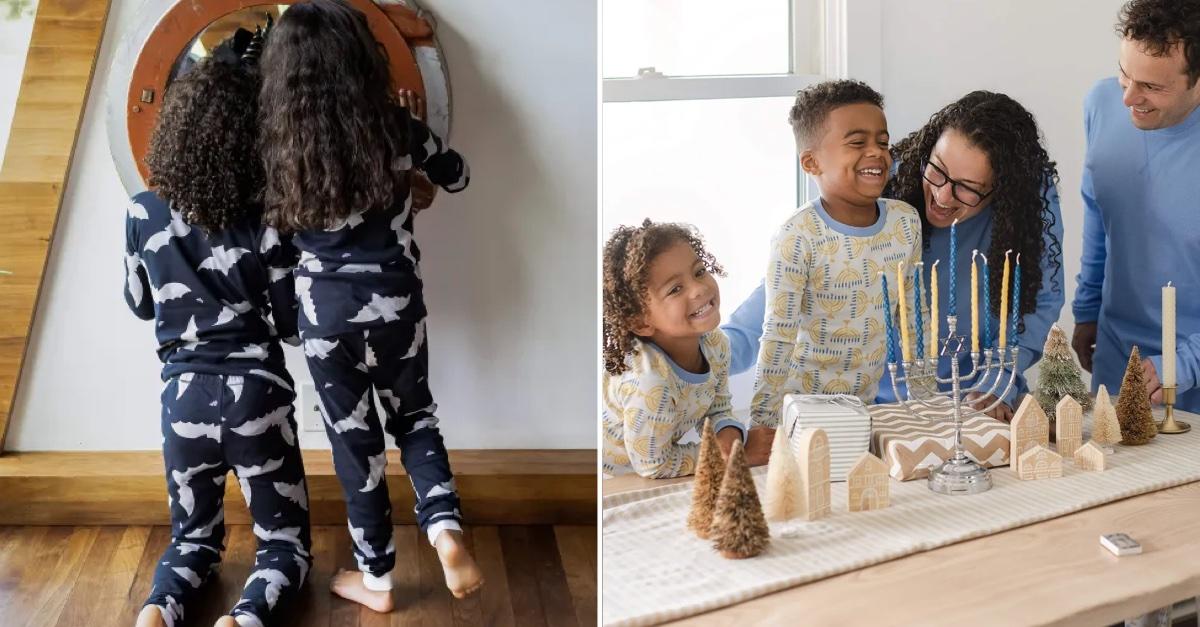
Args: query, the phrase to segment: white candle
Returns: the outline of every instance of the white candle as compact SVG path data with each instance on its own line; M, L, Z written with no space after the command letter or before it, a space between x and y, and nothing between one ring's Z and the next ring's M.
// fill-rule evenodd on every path
M1176 383L1176 358L1175 289L1169 281L1162 289L1162 361L1163 365L1162 382L1163 387L1174 387Z

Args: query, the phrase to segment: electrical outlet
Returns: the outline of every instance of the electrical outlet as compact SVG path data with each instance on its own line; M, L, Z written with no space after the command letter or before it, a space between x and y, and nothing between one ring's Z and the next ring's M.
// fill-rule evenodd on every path
M301 418L301 427L303 431L310 432L324 432L323 419L320 412L317 394L316 395L315 384L310 382L301 385L299 398Z

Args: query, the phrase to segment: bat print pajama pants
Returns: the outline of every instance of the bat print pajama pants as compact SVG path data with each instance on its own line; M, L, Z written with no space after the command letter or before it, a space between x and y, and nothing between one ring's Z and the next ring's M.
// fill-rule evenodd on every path
M270 625L270 617L280 598L296 593L305 579L312 563L307 491L293 412L294 391L260 377L184 373L169 380L162 394L163 447L170 506L172 540L160 559L147 605L158 606L168 627L174 627L183 617L184 607L219 565L224 547L223 502L227 473L233 469L249 508L258 545L256 560L238 603L230 613L242 627Z
M307 338L303 344L309 367L315 383L326 428L332 446L335 469L345 494L354 553L370 589L385 590L391 588L391 573L395 564L390 501L385 478L385 431L395 439L416 497L416 521L432 543L443 530L461 530L459 503L443 439L437 427L436 408L427 381L428 360L424 321L416 324L400 321L362 331L325 338ZM386 416L382 427L371 395L374 388Z

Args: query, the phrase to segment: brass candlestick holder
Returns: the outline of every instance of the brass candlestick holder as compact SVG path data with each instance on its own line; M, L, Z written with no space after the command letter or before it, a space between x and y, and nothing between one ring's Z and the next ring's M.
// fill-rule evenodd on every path
M1190 424L1185 422L1174 420L1173 409L1176 398L1176 386L1163 387L1163 396L1165 408L1165 417L1163 421L1158 424L1158 433L1165 434L1179 434L1188 432L1191 428Z

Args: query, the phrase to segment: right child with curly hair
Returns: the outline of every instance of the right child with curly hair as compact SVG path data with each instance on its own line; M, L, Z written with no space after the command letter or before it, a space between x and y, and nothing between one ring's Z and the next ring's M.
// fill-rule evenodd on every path
M603 261L603 351L605 366L603 397L604 472L611 475L633 472L648 478L670 478L694 473L699 443L679 443L688 432L701 429L706 418L711 420L723 453L727 454L736 438L746 442L749 463L765 464L774 430L760 428L751 433L733 417L728 387L729 341L720 329L720 294L714 275L724 273L694 230L686 225L646 221L639 227L619 226L605 245Z

